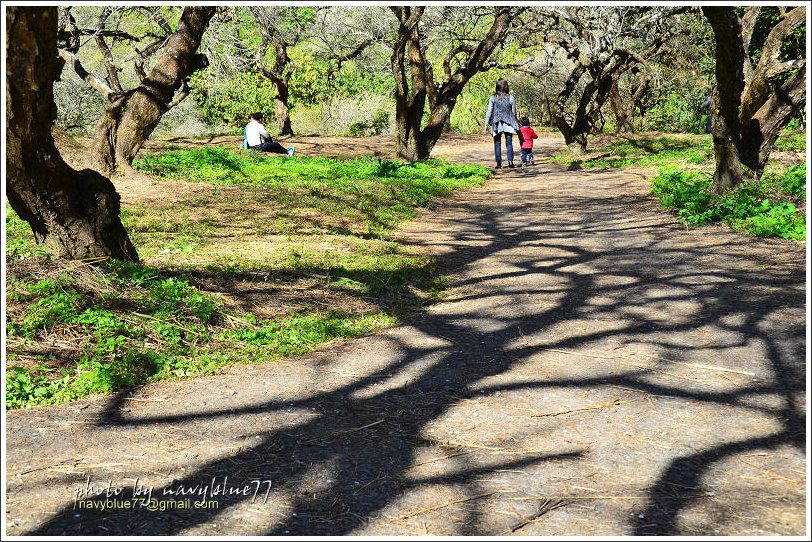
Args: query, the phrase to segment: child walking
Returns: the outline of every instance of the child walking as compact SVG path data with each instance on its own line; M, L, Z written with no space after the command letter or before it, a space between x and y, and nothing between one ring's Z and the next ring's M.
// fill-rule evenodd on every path
M521 156L522 166L534 165L533 146L533 141L531 140L538 138L537 134L534 131L529 125L530 123L528 117L525 116L521 118L521 125L520 132L522 141L521 144Z

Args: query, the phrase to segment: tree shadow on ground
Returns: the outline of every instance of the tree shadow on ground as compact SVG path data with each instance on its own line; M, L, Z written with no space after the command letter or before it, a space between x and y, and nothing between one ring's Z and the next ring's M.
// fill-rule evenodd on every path
M469 497L467 511L459 512L459 535L499 535L477 519L491 491L482 480L500 470L575 463L590 454L588 449L529 454L494 462L478 462L464 456L455 458L455 467L444 474L419 476L411 472L419 450L443 445L451 456L459 448L431 438L427 429L463 400L514 390L546 391L564 387L587 389L610 385L720 408L726 406L753 410L780 420L781 428L769 435L720 443L709 449L672 459L648 489L647 518L628 527L634 535L680 535L680 512L695 500L704 475L714 463L742 451L773 448L787 444L805 452L805 415L796 405L804 393L804 326L775 327L775 312L788 308L804 308L803 298L790 290L804 287L802 266L780 268L769 258L741 252L741 237L731 233L699 248L666 242L687 234L677 225L631 224L628 217L644 202L595 194L584 198L560 198L543 223L527 222L539 200L493 208L487 204L453 203L447 212L464 212L467 218L457 223L459 231L440 242L447 250L442 262L456 274L455 301L476 301L476 308L458 314L434 310L421 313L410 322L417 331L436 340L419 347L391 338L391 361L348 383L294 400L270 400L199 413L175 413L137 418L125 414L126 393L111 399L98 423L106 427L160 427L204 420L223 421L250 414L272 415L285 411L310 413L292 426L281 428L270 425L240 451L185 472L155 492L182 484L189 487L228 477L232 487L249 487L251 491L218 497L219 508L156 513L146 510L84 510L78 520L72 505L64 508L28 535L172 535L211 522L231 508L254 500L252 480L273 480L272 495L286 497L286 511L264 521L264 535L351 535L386 514L387 508L408 498L409 492L437 484L457 489L461 499ZM654 368L606 372L597 369L594 376L543 377L507 384L490 383L546 349L575 350L609 339L625 342L646 341L662 358ZM719 354L754 343L764 345L760 361L769 366L771 377L723 389L661 381L658 371L688 358L695 349L715 349ZM705 325L725 332L718 344L695 346L683 340L683 335ZM530 309L519 301L530 294L554 301ZM578 323L610 319L618 325L598 330ZM570 321L575 332L555 338L552 328ZM658 309L681 303L691 304L683 314L668 314ZM780 396L780 407L759 403L760 396ZM392 387L393 378L411 371L414 377ZM488 264L511 252L510 266ZM535 338L536 342L517 349L520 337ZM584 220L562 210L578 208ZM623 237L632 228L642 237ZM698 264L705 257L715 258L710 264Z

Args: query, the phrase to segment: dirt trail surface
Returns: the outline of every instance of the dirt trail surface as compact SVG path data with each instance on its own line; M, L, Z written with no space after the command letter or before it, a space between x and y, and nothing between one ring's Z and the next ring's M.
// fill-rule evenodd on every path
M7 413L7 534L56 535L804 535L806 518L805 251L803 244L753 238L719 228L687 229L665 213L647 193L646 171L571 171L546 159L561 142L544 138L537 143L535 168L499 170L487 186L459 194L399 231L402 239L438 256L452 280L445 301L415 315L405 324L280 363L233 367L216 376L149 385L114 396ZM479 137L474 145L450 145L455 160L491 164L492 146Z

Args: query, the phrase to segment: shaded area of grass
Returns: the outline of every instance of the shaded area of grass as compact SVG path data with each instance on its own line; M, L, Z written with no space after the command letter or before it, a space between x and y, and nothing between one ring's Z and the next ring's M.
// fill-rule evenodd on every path
M34 257L49 258L49 253L35 243L31 227L15 213L6 201L6 214L5 225L6 237L5 250L6 258L21 258Z
M631 135L620 137L606 144L602 144L599 138L586 155L576 155L567 148L552 158L553 162L578 165L591 168L618 168L630 166L657 167L692 164L702 164L713 159L713 148L710 136L702 135L698 136L680 135L666 136Z
M337 310L317 313L295 314L282 318L261 320L251 314L226 311L217 297L202 293L188 277L169 276L152 267L112 261L96 269L74 264L62 267L56 276L54 267L42 264L39 268L50 269L50 278L38 278L38 272L13 276L8 284L9 312L8 334L9 346L6 407L13 407L69 401L94 393L110 393L122 388L152 381L172 379L213 372L225 365L236 363L255 363L303 353L332 340L352 337L395 323L395 318L384 312L369 314L347 314ZM47 344L60 345L57 349L46 348Z
M210 184L210 194L194 193L185 198L124 206L121 218L147 266L110 262L98 268L51 259L35 245L30 229L8 206L6 219L9 308L7 313L9 364L6 386L8 407L68 401L93 393L107 393L146 382L214 372L226 364L266 361L303 353L329 341L356 336L397 322L410 310L438 299L444 283L432 259L399 243L390 235L394 228L443 195L484 183L490 173L480 166L457 166L437 161L413 164L387 161L253 156L219 147L172 151L136 162L136 167L167 181L154 189L173 191L172 179Z

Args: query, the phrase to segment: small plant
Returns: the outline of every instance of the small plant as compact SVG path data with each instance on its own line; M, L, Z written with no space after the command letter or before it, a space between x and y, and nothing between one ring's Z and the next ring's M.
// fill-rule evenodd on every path
M390 115L388 111L382 109L377 111L376 111L369 123L369 129L372 135L380 135L385 133L388 131L390 123Z
M361 137L365 135L370 126L369 124L363 121L358 122L354 122L348 125L347 129L342 135L353 137Z
M381 109L376 111L372 117L367 121L357 121L349 124L346 130L342 135L354 137L361 137L371 135L380 135L385 133L389 130L390 120L390 115L388 111Z

